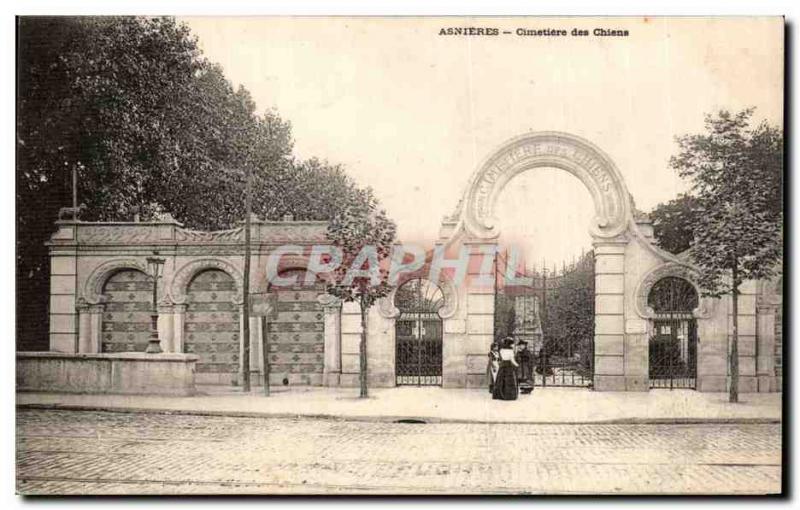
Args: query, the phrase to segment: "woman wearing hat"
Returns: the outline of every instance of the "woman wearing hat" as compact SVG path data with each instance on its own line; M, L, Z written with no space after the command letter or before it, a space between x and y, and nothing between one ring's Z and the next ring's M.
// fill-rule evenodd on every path
M518 386L516 370L518 366L514 354L514 338L507 337L502 341L499 353L500 357L500 365L493 389L493 399L506 400L516 400L518 395Z

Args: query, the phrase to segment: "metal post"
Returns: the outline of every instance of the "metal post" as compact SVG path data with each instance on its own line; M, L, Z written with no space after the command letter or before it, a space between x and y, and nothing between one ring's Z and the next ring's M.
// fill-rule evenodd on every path
M151 318L151 332L147 347L145 352L151 354L157 354L163 352L160 344L160 340L158 336L157 322L158 318L157 301L157 288L160 269L164 265L165 259L157 256L159 252L154 252L154 256L147 258L148 266L152 269L153 277L152 309Z
M72 170L72 198L73 218L74 222L78 220L78 215L77 192L77 170L76 165L73 165Z
M268 346L268 332L267 328L268 324L267 318L265 315L262 319L262 342L263 374L264 396L270 396L269 373Z
M248 393L251 389L250 380L250 298L249 294L250 268L250 236L251 196L251 180L252 174L249 162L246 162L245 170L246 174L245 207L245 223L244 227L245 241L243 286L243 351L242 355L243 369L243 391Z
M540 363L541 361L543 379L542 386L546 388L547 360L546 340L547 336L544 327L547 315L547 310L546 306L547 302L547 267L543 262L542 293L542 347L540 350Z

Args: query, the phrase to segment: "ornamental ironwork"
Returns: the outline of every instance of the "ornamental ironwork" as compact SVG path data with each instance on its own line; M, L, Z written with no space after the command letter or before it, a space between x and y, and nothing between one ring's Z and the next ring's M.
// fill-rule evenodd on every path
M394 302L399 312L395 325L396 335L396 385L442 385L442 352L443 324L439 312L444 306L445 299L442 289L425 279L412 279L400 286L395 293Z

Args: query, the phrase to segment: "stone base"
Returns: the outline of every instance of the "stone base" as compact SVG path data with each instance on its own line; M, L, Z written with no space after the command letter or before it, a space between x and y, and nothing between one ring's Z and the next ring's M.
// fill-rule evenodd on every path
M468 383L470 375L463 374L443 374L442 385L445 388L462 388L469 387Z
M703 392L723 392L727 391L727 376L703 376L697 378L697 390Z
M728 392L730 387L730 377L726 376L699 376L697 382L697 390L704 392ZM739 394L746 393L752 393L768 391L775 391L767 388L772 388L772 383L764 381L760 382L760 378L753 376L740 376L738 390Z
M195 380L196 384L205 385L225 385L238 386L240 377L239 373L195 373Z
M466 380L466 387L471 389L476 388L488 388L488 382L486 379L486 374L468 374Z
M617 375L594 375L594 390L599 391L626 391L626 380L625 376Z
M382 374L369 374L367 379L368 387L373 388L385 388L392 387L396 386L396 380L394 374L380 373Z
M762 393L767 392L774 392L778 391L776 378L773 376L757 376L758 384L758 392Z
M739 376L738 393L754 393L758 391L758 381L757 377L753 376Z
M190 396L195 394L195 371L197 356L192 354L163 353L159 354L134 353L70 354L50 352L26 352L17 354L16 365L17 391L114 394Z
M643 375L641 376L625 376L625 391L642 391L644 392L649 391L649 377Z
M323 374L323 385L327 387L335 387L340 386L341 373L338 372L334 373L327 373Z
M368 388L387 388L396 387L394 375L384 374L368 374L367 384ZM339 382L338 386L350 388L358 388L360 384L359 374L342 373L339 378Z
M340 376L339 386L344 387L359 387L360 383L359 378L359 374L343 373Z
M279 386L323 386L323 374L318 373L310 374L280 373L269 373L270 386L278 387ZM263 376L257 372L251 372L251 385L262 384Z

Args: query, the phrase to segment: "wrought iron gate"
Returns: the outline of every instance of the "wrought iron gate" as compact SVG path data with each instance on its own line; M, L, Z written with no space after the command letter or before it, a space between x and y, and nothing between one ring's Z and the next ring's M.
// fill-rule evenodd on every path
M440 289L426 280L415 279L405 283L396 291L395 304L400 311L400 315L396 321L396 350L395 365L397 385L442 385L442 342L443 334L442 321L437 312L443 303L443 296Z
M556 386L593 387L594 337L594 253L589 251L568 265L564 263L560 269L544 267L538 270L534 268L514 271L517 277L526 276L531 280L529 285L509 285L505 283L509 264L507 255L499 253L496 268L495 309L495 339L512 336L517 341L525 341L527 349L534 355L533 385L539 387Z
M648 305L656 312L652 324L652 334L649 340L649 388L688 389L696 389L697 373L697 324L692 312L698 305L697 292L689 282L681 278L667 277L656 282L648 296Z

